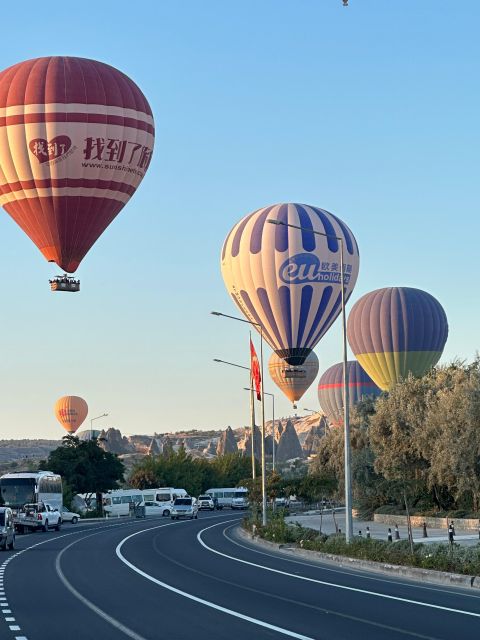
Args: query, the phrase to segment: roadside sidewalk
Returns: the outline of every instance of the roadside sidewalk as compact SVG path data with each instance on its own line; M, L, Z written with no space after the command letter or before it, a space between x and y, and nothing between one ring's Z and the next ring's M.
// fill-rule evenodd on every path
M290 523L298 522L302 526L319 531L321 525L321 531L328 535L336 532L335 522L340 531L345 532L345 514L344 510L333 513L330 511L324 512L323 517L317 511L309 512L297 515L293 514L287 517L286 521ZM369 528L370 537L387 541L389 525L381 524L376 522L353 519L353 531L355 536L366 537ZM423 528L412 528L414 542L429 543L448 543L448 533L446 529L427 529L427 537L423 537ZM468 532L462 531L461 534L455 535L454 541L463 546L474 546L480 542L479 535L477 531ZM407 526L399 526L398 530L401 541L407 539ZM393 541L395 542L395 527L390 525Z

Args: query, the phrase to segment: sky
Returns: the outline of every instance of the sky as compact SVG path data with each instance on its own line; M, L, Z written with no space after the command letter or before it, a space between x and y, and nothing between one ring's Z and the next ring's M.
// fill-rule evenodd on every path
M69 55L97 59L120 69L139 85L152 107L156 125L155 153L148 172L135 195L86 256L78 272L83 287L79 294L51 294L47 280L60 271L48 262L3 209L0 216L1 330L0 337L0 438L60 438L64 433L52 412L59 395L80 395L88 401L89 419L107 413L94 427L116 427L126 434L243 426L249 422L247 372L212 362L215 357L248 366L248 326L210 315L211 310L238 315L225 289L220 271L220 249L230 228L250 211L278 202L302 202L325 208L346 221L358 241L361 258L359 277L349 307L368 291L387 286L411 286L426 290L439 299L449 319L449 336L441 362L472 360L478 348L479 299L474 284L478 274L479 68L479 3L436 0L352 0L346 9L340 0L181 0L83 2L75 4L52 1L46 6L29 0L3 6L0 69L40 55ZM339 319L316 348L321 372L342 358ZM276 394L276 415L285 417L295 412L269 379L264 388ZM315 382L297 407L319 410Z

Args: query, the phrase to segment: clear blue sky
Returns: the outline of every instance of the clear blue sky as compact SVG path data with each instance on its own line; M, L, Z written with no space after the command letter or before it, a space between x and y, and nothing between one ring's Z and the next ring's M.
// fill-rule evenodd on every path
M248 423L248 394L241 389L247 381L241 371L213 363L212 357L248 364L248 333L242 324L209 316L210 309L235 313L220 276L219 255L223 239L234 223L254 209L280 201L301 201L329 209L347 222L357 238L361 255L360 275L350 305L367 291L386 286L414 286L429 291L444 305L451 331L442 360L472 359L478 347L478 217L479 3L438 0L351 0L348 9L338 0L206 0L146 2L10 3L2 7L1 69L28 58L50 55L72 55L98 59L119 68L137 82L153 107L157 129L155 157L138 192L92 249L80 267L81 294L50 294L47 279L57 273L6 214L0 216L1 323L0 346L0 437L60 437L64 433L51 412L58 396L77 393L88 401L91 418L107 411L110 415L95 425L119 427L125 434L194 428L223 428ZM322 371L341 359L339 321L316 348ZM298 406L318 409L315 383ZM278 414L291 414L290 404L277 393Z

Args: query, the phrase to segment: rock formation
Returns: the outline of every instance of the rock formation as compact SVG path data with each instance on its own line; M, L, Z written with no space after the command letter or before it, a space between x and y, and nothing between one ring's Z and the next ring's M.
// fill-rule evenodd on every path
M291 459L298 458L303 458L304 454L302 449L295 429L290 420L288 420L282 433L276 451L276 458L278 462L284 462Z
M156 456L154 455L159 455L161 452L160 448L157 442L156 438L152 438L151 442L149 446L147 455Z
M127 437L123 436L119 430L114 428L109 428L109 429L101 431L98 440L98 444L106 451L116 454L120 454L135 453L135 448L130 443Z
M313 425L305 440L304 447L304 452L306 456L312 455L318 453L319 447L322 439L325 435L327 428L328 428L326 418L322 416L318 425Z
M208 455L216 455L217 448L214 441L212 439L204 450L204 453Z
M162 443L162 454L167 456L173 454L174 451L172 443L169 437L165 436Z
M216 452L217 456L233 453L237 453L238 449L234 434L230 426L228 426L224 432L223 431L217 445Z
M255 424L254 433L254 455L257 460L261 460L261 433L259 428ZM245 438L243 450L244 450L244 455L251 456L252 447L250 430L245 430Z

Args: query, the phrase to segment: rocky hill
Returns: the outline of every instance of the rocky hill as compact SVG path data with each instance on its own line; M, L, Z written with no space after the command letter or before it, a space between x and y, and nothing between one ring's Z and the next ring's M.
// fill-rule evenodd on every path
M94 435L104 449L133 461L149 454L156 455L165 450L176 450L183 444L190 455L209 459L223 452L244 451L251 451L248 427L229 428L225 430L200 431L196 430L184 430L179 432L144 434L125 436L117 429L113 428L102 431L94 431ZM26 470L30 468L38 468L39 461L46 459L51 451L61 445L61 440L21 439L23 440L0 440L0 473L12 470ZM288 422L295 431L304 456L313 455L320 439L325 434L324 419L318 414L300 417L296 416L282 417L275 419L275 437L277 449ZM272 420L266 422L266 453L271 456L272 442ZM260 428L256 427L255 456L260 458ZM77 433L80 438L85 439L90 438L90 430ZM289 444L287 455L291 455L292 449ZM298 448L293 444L296 453L300 453ZM292 442L291 431L288 440Z

